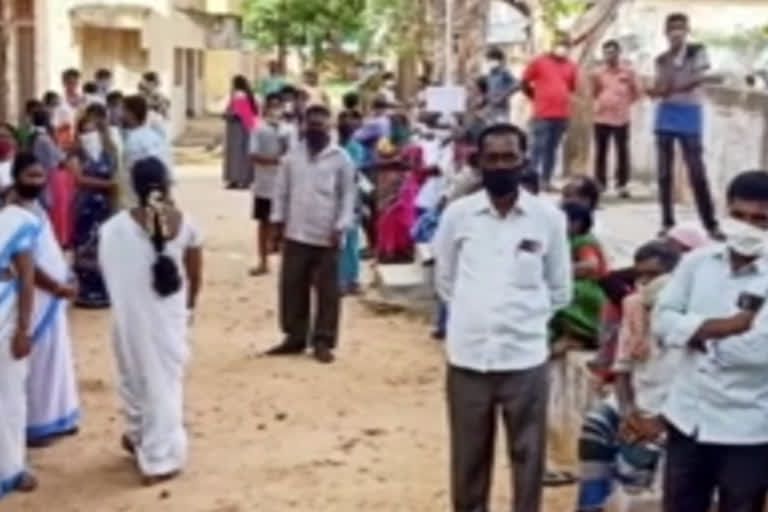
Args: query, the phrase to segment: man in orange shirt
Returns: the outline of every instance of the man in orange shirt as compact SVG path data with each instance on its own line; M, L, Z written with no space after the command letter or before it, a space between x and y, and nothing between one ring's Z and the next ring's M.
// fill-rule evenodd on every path
M632 104L639 98L640 90L635 72L628 64L621 61L621 49L618 41L610 40L603 44L604 63L591 77L594 99L595 167L596 179L604 190L608 187L607 170L607 158L610 140L614 140L616 151L616 185L620 197L629 198L627 187L630 177L630 164L629 141L631 110Z
M550 183L557 159L557 151L567 128L570 115L570 97L576 86L577 80L577 67L568 57L570 38L566 33L559 33L556 37L553 50L536 58L530 62L523 75L523 91L533 102L533 115L532 130L533 140L531 160L532 170L538 173L546 188L551 190Z

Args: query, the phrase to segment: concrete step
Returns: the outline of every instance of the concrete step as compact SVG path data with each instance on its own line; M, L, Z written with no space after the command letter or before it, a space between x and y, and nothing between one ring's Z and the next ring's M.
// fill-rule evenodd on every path
M424 286L424 272L422 266L416 263L410 264L378 264L376 267L377 274L382 285L388 288L395 289L400 289Z
M431 274L431 268L426 268L418 262L407 264L377 264L374 270L374 287L367 291L364 300L367 304L377 310L392 308L400 309L421 315L433 315L436 305Z
M429 266L434 264L434 256L431 243L420 243L416 245L416 259L419 264L423 266Z

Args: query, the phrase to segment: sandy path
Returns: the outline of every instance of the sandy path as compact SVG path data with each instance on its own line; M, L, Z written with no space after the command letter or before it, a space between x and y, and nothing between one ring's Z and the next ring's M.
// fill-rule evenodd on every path
M35 495L11 498L0 503L0 511L75 512L175 511L182 512L382 511L435 512L447 510L447 456L442 384L443 374L440 348L427 339L428 325L398 316L376 317L352 301L347 301L339 361L331 367L321 367L308 358L288 361L269 360L253 356L277 340L274 278L246 279L251 236L248 194L220 191L217 166L188 166L179 173L186 177L177 194L186 210L193 213L207 237L206 284L193 339L194 358L188 376L186 409L191 439L191 461L182 479L159 488L143 489L130 462L117 447L122 425L118 416L106 313L73 313L81 392L86 416L80 436L30 456L42 485ZM495 494L496 510L504 510L508 492L506 464L500 463ZM568 510L568 491L548 492L549 512Z

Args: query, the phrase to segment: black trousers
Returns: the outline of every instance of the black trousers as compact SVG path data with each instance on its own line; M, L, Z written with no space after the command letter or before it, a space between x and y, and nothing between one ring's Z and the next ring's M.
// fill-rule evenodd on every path
M289 240L283 242L282 262L279 281L280 320L286 343L298 347L305 347L310 338L313 346L322 345L332 348L336 347L340 312L340 289L338 277L338 259L339 253L337 249L309 245ZM315 317L311 320L311 292L313 288L316 296Z
M674 149L675 141L679 142L688 173L689 182L692 188L696 205L701 222L707 230L715 230L718 226L709 184L703 160L703 149L700 135L692 135L661 132L656 134L657 140L658 172L659 198L662 212L662 224L665 229L675 225L673 197L674 185Z
M505 372L482 373L450 366L447 371L447 392L450 432L453 512L488 512L497 424L499 416L503 417L514 491L512 510L519 512L539 512L541 507L545 457L549 372L545 364L531 369Z
M616 183L618 188L622 188L627 186L630 180L631 164L630 160L629 143L630 125L628 124L617 126L598 123L594 125L595 147L595 173L597 181L604 189L608 187L607 164L609 146L612 139L614 143L616 154Z
M666 449L666 463L663 485L663 512L708 512L712 504L715 491L717 491L719 512L764 512L768 487L768 444L758 445L721 445L701 443L694 439L685 435L671 425L668 428L668 437Z

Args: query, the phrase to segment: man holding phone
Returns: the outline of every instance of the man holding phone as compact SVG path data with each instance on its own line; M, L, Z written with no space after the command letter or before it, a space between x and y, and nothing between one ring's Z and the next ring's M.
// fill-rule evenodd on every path
M768 487L768 340L768 310L763 304L768 293L768 171L749 171L739 175L728 185L727 196L729 216L727 242L695 251L683 260L657 302L652 321L654 334L663 346L683 350L684 354L661 413L667 422L667 455L664 485L664 512L707 512L716 490L721 511L732 512L760 512L764 509Z

